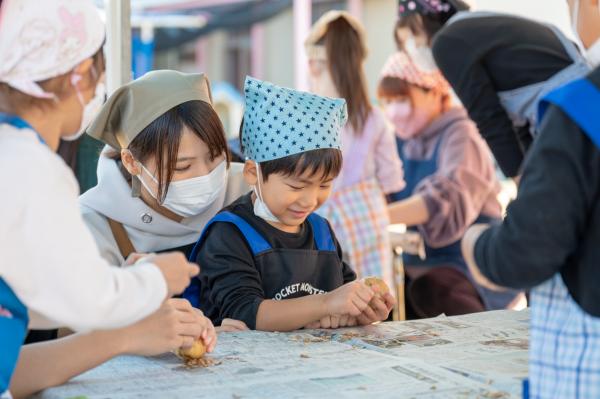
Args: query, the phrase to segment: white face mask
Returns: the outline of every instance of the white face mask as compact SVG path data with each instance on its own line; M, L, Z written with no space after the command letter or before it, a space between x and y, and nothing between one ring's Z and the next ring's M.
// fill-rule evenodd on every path
M437 70L438 68L433 56L432 51L429 47L425 46L420 46L416 44L415 38L411 35L405 40L404 45L406 51L412 60L418 68L426 72L432 72Z
M262 193L260 187L261 175L260 168L260 164L256 161L257 173L257 184L254 188L254 190L256 197L253 208L255 216L259 217L268 222L277 223L281 223L279 219L272 213L262 198Z
M160 206L162 206L183 217L190 217L202 214L206 209L212 205L223 191L227 181L227 171L225 159L216 168L207 175L178 181L171 182L168 187L167 194ZM156 195L144 181L144 179L139 176L141 182L147 191L160 203ZM158 180L140 163L141 168L151 177L154 182L158 185Z
M598 38L594 44L586 50L584 55L594 68L600 64L600 38ZM574 4L574 8L571 12L571 21L572 29L579 43L583 44L580 37L578 30L579 17L580 9L580 0L575 0Z
M95 96L85 105L83 97L76 84L81 78L80 76L74 74L71 80L71 83L74 87L76 91L78 99L83 108L80 126L78 130L75 134L67 136L63 136L61 140L72 141L76 140L84 134L85 130L91 123L97 115L105 101L106 91L104 83L100 82L96 85Z

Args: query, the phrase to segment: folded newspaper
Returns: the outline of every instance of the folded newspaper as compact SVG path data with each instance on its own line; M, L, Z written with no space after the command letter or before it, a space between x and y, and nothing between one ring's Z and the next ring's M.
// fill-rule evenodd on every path
M521 381L527 376L527 359L529 310L488 312L456 317L442 317L416 321L383 323L366 327L331 330L306 330L290 333L241 332L220 334L218 347L212 356L212 367L187 369L176 356L171 354L150 358L127 356L117 358L74 379L66 385L46 390L36 397L46 399L63 398L145 398L225 398L229 399L244 398L428 398L521 398Z

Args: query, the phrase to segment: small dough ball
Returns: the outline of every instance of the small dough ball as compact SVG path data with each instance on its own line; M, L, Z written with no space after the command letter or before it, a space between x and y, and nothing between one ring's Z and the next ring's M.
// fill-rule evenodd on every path
M202 357L206 352L206 347L201 339L195 341L191 347L187 348L180 348L178 351L178 355L183 358L190 359L198 359Z
M390 290L387 284L381 279L377 277L368 277L364 279L364 282L367 286L372 287L378 287L378 290L375 291L376 295L376 296L380 296L380 297L390 292Z

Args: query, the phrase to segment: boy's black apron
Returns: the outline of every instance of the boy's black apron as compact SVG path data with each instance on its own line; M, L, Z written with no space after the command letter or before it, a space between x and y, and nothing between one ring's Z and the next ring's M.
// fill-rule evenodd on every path
M344 284L342 261L339 257L332 233L326 220L314 213L308 216L307 220L312 230L315 250L299 249L273 248L263 236L243 218L229 211L225 211L218 214L207 224L190 257L190 261L196 261L199 250L208 230L212 224L219 222L232 223L244 237L252 253L255 266L260 276L264 293L266 299L282 300L327 292L335 289ZM182 296L189 300L194 307L200 307L200 302L206 300L199 278L195 278Z

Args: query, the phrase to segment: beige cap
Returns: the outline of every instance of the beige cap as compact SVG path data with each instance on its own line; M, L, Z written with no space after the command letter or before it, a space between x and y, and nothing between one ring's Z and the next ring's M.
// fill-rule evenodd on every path
M147 73L140 78L125 85L116 90L108 99L95 119L86 130L87 134L117 149L127 148L139 133L152 122L167 111L178 105L188 101L199 100L212 104L212 99L209 80L204 74L187 74L171 70L158 70Z
M346 20L357 33L361 42L365 56L367 55L368 51L366 44L366 35L364 27L359 20L346 11L336 10L331 10L322 15L319 19L313 26L304 44L308 57L313 58L321 59L325 58L323 46L317 44L327 32L329 24L337 19L342 18Z

